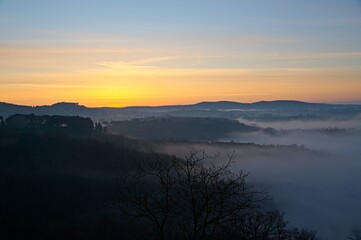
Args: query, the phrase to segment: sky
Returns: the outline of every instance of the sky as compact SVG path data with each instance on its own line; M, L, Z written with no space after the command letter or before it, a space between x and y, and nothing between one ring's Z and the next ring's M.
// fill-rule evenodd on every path
M244 102L267 100L289 99L313 102L361 102L361 0L181 0L61 0L0 0L0 101L26 105L45 105L63 101L74 102L89 106L115 106L185 104L203 101L215 101L224 100Z

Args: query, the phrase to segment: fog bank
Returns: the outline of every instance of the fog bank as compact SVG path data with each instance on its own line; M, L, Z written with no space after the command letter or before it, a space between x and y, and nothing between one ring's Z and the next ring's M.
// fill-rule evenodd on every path
M352 226L361 224L361 158L361 122L359 118L350 121L320 122L286 122L256 123L259 125L281 129L312 129L320 127L330 127L347 128L344 134L327 134L315 131L291 131L287 134L273 135L258 132L234 135L227 139L219 139L225 141L251 142L261 144L293 144L302 145L306 147L265 147L253 145L219 144L207 144L175 143L161 144L157 146L157 151L170 153L182 157L191 151L204 150L209 154L215 154L220 153L220 157L214 161L222 162L227 153L236 152L237 157L233 165L234 171L242 170L250 173L249 178L251 182L268 189L277 207L286 213L286 218L291 226L298 226L316 230L320 236L329 239L346 239Z

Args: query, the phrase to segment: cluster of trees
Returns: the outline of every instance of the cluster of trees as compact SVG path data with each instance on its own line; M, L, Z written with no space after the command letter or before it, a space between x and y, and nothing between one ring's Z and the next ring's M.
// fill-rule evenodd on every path
M14 134L9 133L0 135L0 239L8 240L15 239L70 239L106 239L102 237L109 228L113 222L108 223L104 226L104 220L109 214L104 202L110 200L116 191L114 180L119 172L126 171L130 169L134 159L144 158L152 159L152 155L133 150L125 146L116 139L117 145L103 139L90 138L86 136L77 138L65 135ZM115 231L109 239L121 238Z
M105 128L99 123L95 123L89 118L85 118L77 116L56 116L58 115L51 116L45 115L39 116L32 114L16 114L4 119L0 118L0 128L3 131L23 133L58 134L84 134L92 132L94 130L98 132L106 132L106 128Z
M270 239L281 240L309 240L318 239L315 232L302 229L289 229L282 213L276 210L271 210L266 207L268 201L266 192L256 190L246 180L247 175L242 172L234 173L229 169L235 155L228 156L228 161L222 165L216 165L208 160L213 159L204 152L193 152L183 161L175 159L170 160L161 158L140 161L137 168L124 174L120 179L120 194L112 202L112 207L121 211L123 220L131 218L146 228L143 236L137 236L138 239L189 239L193 240L208 239L225 239L266 240Z
M218 240L222 239L267 240L306 240L319 239L314 231L289 227L281 212L272 208L267 192L258 190L247 181L247 173L233 173L230 168L235 155L228 155L228 161L222 165L212 163L213 158L204 152L190 153L184 160L166 155L140 152L136 142L103 134L96 134L90 137L87 131L106 132L99 122L94 125L91 120L75 117L16 115L5 120L0 117L0 126L5 127L7 134L0 134L0 216L0 239L8 239L130 239L185 239L196 240L201 239ZM54 129L70 127L72 133L75 126L83 129L76 138L72 134L53 135ZM355 227L351 232L350 239L360 240L361 230ZM61 126L68 123L67 127Z
M351 240L361 240L361 226L356 226L352 228L349 238Z
M224 118L176 117L148 117L146 118L141 118L128 121L113 121L109 127L110 132L121 134L134 137L161 140L182 140L205 141L218 139L227 137L234 132L248 132L261 130L259 128L243 124L238 121Z
M94 130L100 133L105 133L107 132L107 128L102 126L103 125L99 122L96 122L94 125Z
M4 117L0 116L0 133L4 131L5 127L5 123L3 118Z
M276 211L264 211L260 208L266 197L265 192L257 192L246 182L247 174L234 174L229 170L230 163L221 166L213 165L206 165L207 155L191 154L186 161L169 156L152 153L144 153L114 144L103 139L75 138L68 136L41 135L37 134L15 135L0 135L0 173L1 177L0 194L0 236L5 239L144 239L238 239L260 239L259 236L275 234L284 229L283 215ZM114 180L119 172L122 180L114 184ZM291 230L287 230L287 234L291 234Z

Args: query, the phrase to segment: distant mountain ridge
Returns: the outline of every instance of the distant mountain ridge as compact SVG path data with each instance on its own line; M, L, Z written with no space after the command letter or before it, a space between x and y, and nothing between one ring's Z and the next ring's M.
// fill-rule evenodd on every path
M202 111L232 111L253 110L257 111L262 110L270 111L281 110L312 110L323 109L331 109L335 108L342 109L356 109L361 111L361 105L351 104L338 104L312 103L293 100L278 100L274 101L262 101L251 103L244 103L228 101L204 102L200 102L195 104L183 105L148 106L133 106L117 108L111 107L97 107L93 108L84 106L77 103L67 102L60 102L52 105L34 106L17 105L15 104L0 102L0 116L6 117L17 113L24 114L49 115L82 116L87 117L100 118L103 116L109 116L114 119L121 118L128 115L140 117L152 115L151 113L158 114L164 114L173 112Z
M305 102L294 100L275 100L273 101L260 101L252 103L245 103L230 101L206 101L193 104L179 105L172 105L150 106L136 106L118 107L120 108L112 107L88 107L72 102L60 102L50 105L31 106L12 104L13 103L0 102L0 111L4 109L16 108L29 109L48 109L71 110L101 109L172 109L176 108L185 109L183 108L192 109L234 109L267 108L294 108L317 107L348 106L360 106L356 104L338 104L316 103Z
M276 100L274 101L262 101L251 103L243 103L226 101L212 102L203 102L193 105L196 106L203 107L203 108L207 107L211 109L215 107L221 109L248 109L271 108L298 108L321 107L325 107L330 106L329 104L317 103L311 103L293 100Z

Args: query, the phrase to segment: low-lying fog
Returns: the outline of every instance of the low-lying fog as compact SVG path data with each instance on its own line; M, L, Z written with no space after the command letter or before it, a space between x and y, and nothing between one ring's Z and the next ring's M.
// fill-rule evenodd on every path
M308 129L336 127L341 128L356 128L360 129L361 125L361 115L354 118L342 120L320 120L316 121L312 120L300 121L302 120L282 121L267 121L269 122L252 121L242 118L238 118L238 122L239 121L248 125L256 125L263 128L273 128L281 130L302 129Z
M258 133L235 135L228 139L221 139L225 141L251 142L261 144L281 144L288 145L293 144L304 145L306 149L289 147L285 148L277 147L271 148L240 145L242 146L215 144L180 144L172 143L159 146L159 151L178 154L181 158L184 152L194 150L205 150L210 154L219 153L224 156L235 150L238 157L233 165L234 171L243 170L250 173L248 180L261 186L266 186L278 208L284 211L290 226L304 227L316 230L320 236L329 239L347 239L351 228L356 225L361 226L361 117L347 121L301 122L302 121L262 123L258 122L251 122L262 127L271 127L277 129L309 129L333 127L346 128L346 131L340 134L328 134L316 131L292 131L276 136Z

